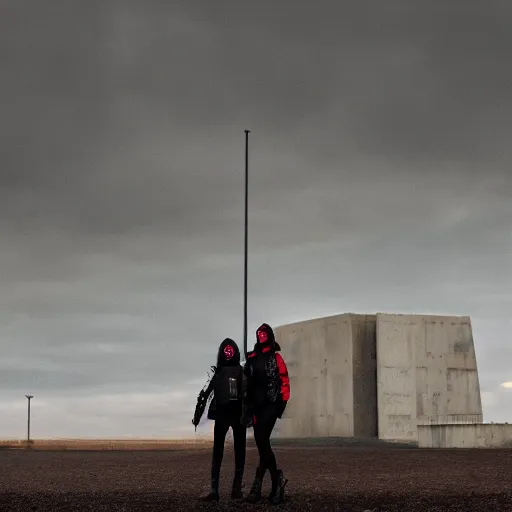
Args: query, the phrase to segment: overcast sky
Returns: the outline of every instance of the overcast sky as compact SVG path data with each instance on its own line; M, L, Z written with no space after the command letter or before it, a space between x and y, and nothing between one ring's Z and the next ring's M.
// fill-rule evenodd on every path
M0 0L0 348L0 438L25 436L26 393L33 393L33 437L185 436L194 432L190 422L196 398L221 340L228 335L243 344L243 201L244 129L251 129L249 324L251 345L255 328L264 321L273 325L344 312L403 312L471 315L473 325L486 421L512 421L512 389L499 386L512 378L511 312L512 308L512 176L511 165L512 67L512 5L506 1L290 1L54 0L50 1Z

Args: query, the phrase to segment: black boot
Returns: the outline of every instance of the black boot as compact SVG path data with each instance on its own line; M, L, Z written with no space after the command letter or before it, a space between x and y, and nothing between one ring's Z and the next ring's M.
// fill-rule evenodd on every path
M243 471L236 471L235 469L235 475L233 481L231 496L231 498L236 499L242 499L243 497L242 486L243 475Z
M270 493L268 497L269 502L273 503L272 502L278 490L279 486L279 472L277 469L275 470L270 469L271 481L271 489Z
M255 478L248 496L247 495L246 501L249 503L257 503L261 498L261 493L263 480L265 472L265 469L258 468L256 472Z
M219 482L218 478L216 479L212 478L211 486L211 490L209 494L202 498L200 500L204 502L219 501L219 489L218 491Z
M285 487L288 481L284 476L282 470L277 470L271 473L272 483L272 488L271 492L269 496L269 502L274 505L279 505L277 504L283 503L284 499Z

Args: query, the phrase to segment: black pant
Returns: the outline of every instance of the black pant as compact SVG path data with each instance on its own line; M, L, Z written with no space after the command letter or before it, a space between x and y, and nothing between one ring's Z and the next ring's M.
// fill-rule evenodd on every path
M224 414L217 414L214 427L214 442L211 474L212 480L218 480L220 475L220 471L223 458L225 439L227 433L230 427L232 428L234 441L235 467L235 475L242 479L245 464L246 450L246 435L247 431L245 426L241 424L239 412Z
M259 471L264 472L268 469L274 474L277 470L277 465L275 456L270 443L271 434L278 417L278 404L272 403L259 407L254 414L253 423L254 437L258 450L260 459L259 466Z

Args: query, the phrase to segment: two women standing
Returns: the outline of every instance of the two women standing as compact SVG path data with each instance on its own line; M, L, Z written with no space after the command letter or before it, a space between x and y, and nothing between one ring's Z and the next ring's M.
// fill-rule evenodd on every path
M282 416L290 396L290 387L287 369L272 329L268 324L263 324L257 329L255 349L247 354L247 359L244 369L240 364L240 352L235 342L230 339L224 340L220 346L214 374L207 389L199 394L193 424L197 426L205 408L208 398L213 394L208 413L208 418L215 420L211 481L211 492L203 499L209 501L218 501L220 495L218 490L220 469L223 456L225 437L230 426L233 431L235 454L235 473L232 490L232 498L237 499L243 497L241 489L245 462L246 436L246 428L252 426L259 455L259 464L247 501L254 504L261 500L262 482L268 468L273 486L268 500L275 505L284 501L284 492L287 481L284 477L282 470L278 468L276 458L270 443L271 434L278 418Z

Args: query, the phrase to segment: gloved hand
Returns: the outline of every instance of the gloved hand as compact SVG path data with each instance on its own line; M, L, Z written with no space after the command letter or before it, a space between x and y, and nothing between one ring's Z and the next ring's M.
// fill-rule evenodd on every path
M287 401L280 400L282 401L278 402L278 409L277 414L278 412L278 418L281 418L286 408L287 402Z

